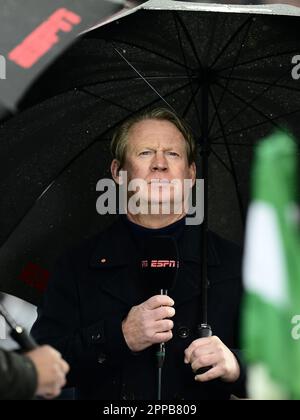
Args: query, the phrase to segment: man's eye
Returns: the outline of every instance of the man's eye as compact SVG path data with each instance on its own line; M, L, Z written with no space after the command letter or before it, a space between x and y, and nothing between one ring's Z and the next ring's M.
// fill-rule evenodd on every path
M151 151L144 151L139 154L141 155L147 155L151 154Z
M179 154L175 152L169 152L167 153L171 156L179 156Z

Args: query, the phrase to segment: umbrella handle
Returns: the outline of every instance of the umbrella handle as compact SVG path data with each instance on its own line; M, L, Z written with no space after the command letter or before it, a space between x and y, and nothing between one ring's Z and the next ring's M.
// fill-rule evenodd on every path
M198 338L203 338L210 337L213 335L212 330L210 325L206 324L200 324L202 325L198 325ZM205 373L211 369L213 367L211 366L207 367L204 367L200 368L196 371L196 375L200 375Z

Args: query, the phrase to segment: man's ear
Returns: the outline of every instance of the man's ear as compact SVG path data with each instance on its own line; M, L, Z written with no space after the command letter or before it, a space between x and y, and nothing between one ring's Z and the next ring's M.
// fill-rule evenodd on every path
M118 160L117 159L113 159L110 169L111 169L111 173L113 178L116 183L116 184L120 185L120 181L121 182L119 173L120 169L120 164Z
M196 182L196 165L194 161L190 166L189 169L190 173L190 177L192 180L192 185L194 188L194 186Z

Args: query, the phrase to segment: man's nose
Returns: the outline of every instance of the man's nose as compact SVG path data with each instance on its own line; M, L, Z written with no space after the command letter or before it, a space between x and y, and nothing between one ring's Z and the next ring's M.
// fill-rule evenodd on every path
M154 171L166 171L168 168L168 163L164 153L156 153L154 158L151 164L151 170Z

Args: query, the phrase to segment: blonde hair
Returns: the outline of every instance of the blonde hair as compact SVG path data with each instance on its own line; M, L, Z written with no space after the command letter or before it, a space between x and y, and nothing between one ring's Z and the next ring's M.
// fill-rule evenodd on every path
M123 167L125 162L129 132L133 125L143 121L151 119L156 120L163 120L168 121L176 126L178 130L182 133L186 143L187 158L190 166L196 159L196 144L191 130L184 120L179 117L173 112L166 108L156 108L156 109L138 114L131 117L121 124L115 132L111 142L111 151L113 158L119 162L119 170Z

